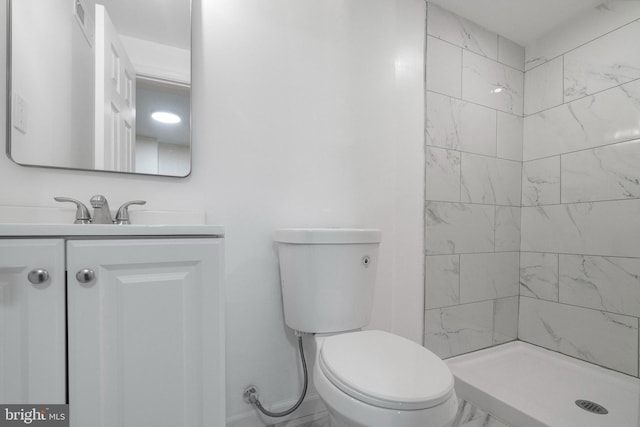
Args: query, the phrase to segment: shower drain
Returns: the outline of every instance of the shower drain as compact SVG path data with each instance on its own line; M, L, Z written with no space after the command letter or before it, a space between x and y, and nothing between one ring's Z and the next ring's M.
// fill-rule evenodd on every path
M576 400L575 403L577 406L586 411L596 414L608 414L608 410L602 406L594 402L586 400Z

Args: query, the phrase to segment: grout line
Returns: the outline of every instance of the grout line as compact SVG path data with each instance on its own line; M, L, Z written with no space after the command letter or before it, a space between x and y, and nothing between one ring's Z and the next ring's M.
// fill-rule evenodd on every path
M463 98L464 90L464 74L465 62L464 57L465 59L464 52L464 48L462 48L460 54L460 62L461 66L460 71L460 95L461 99Z
M526 69L526 54L525 57L525 72L533 70L561 56L574 51L584 46L610 34L622 28L633 24L640 19L635 18L631 21L617 27L600 35L564 52L553 57L529 69Z
M497 206L494 205L494 215L493 234L493 245L494 247L493 252L496 252L496 231L498 223L498 221L497 217L498 213L497 210L498 210Z
M527 72L523 73L523 77L522 98L522 113L521 117L524 119L527 115L527 113L528 109L526 104L527 96L527 88L526 90L527 77L526 73Z
M485 157L493 159L502 160L520 164L524 162L521 161L502 157L498 157L491 155L480 153L465 151L455 148L444 147L430 144L426 144L427 147L431 147L439 149L453 151L466 154ZM552 156L555 157L557 156Z
M503 300L516 297L516 298L520 296L516 294L513 295L501 296L493 298L484 299L476 301L462 303L454 304L426 309L424 310L427 311L440 310L450 308L470 305L490 302L494 302L497 300ZM542 300L549 302L553 302L555 301ZM537 298L530 298L535 300ZM612 314L617 314L616 312Z
M565 56L563 53L562 58L562 102L561 106L567 103L566 99L565 90L566 90L565 83L566 72L565 69Z
M560 155L559 158L559 201L561 205L563 201L562 194L562 190L563 186L562 185L562 170L563 172L562 165L562 161L563 155Z
M429 7L427 1L425 1L425 11L424 20L425 26L423 44L423 145L424 160L423 187L423 199L425 202L423 206L422 225L422 246L424 254L422 262L423 267L422 270L423 305L422 315L421 334L422 340L421 345L426 348L426 333L427 329L426 320L427 294L427 267L426 263L427 243L426 235L427 231L426 221L427 215L427 206L426 202L427 192L427 135L427 107L428 103L427 78L427 57L428 11Z
M591 257L605 258L628 259L635 259L640 260L640 257L626 256L609 255L605 255L597 254L598 255L590 254L576 253L564 252L546 251L542 251L522 250L521 253L543 254L547 254L572 256ZM441 256L439 255L428 255L431 256ZM464 253L467 254L476 254L474 253ZM453 255L452 253L448 255Z
M458 203L462 203L463 179L463 175L462 173L463 167L463 157L465 157L461 154L464 152L459 152L460 165L459 172L459 188L458 199Z
M509 254L518 253L521 251L516 250L513 250L509 251L497 251L475 252L460 252L445 254L430 254L424 255L427 257L432 257L451 256L474 255L505 254ZM527 252L529 251L525 251L523 252Z
M438 203L457 204L492 207L494 206L499 207L521 208L526 207L554 206L557 205L541 205L527 206L513 205L503 204L487 203L483 203L463 201L458 202L456 201L439 200L433 199L429 199L424 201L427 203ZM632 199L624 199L627 200L634 200ZM596 203L594 202L588 202L591 203ZM557 204L558 206L561 204Z
M556 203L550 204L530 205L522 206L522 208L537 208L541 207L562 206L574 205L595 204L625 202L637 201L640 200L640 197L635 197L631 198L610 199L587 201L575 201ZM480 204L478 203L469 203L465 202L465 204Z
M506 63L502 62L498 59L494 59L490 57L480 53L474 51L464 46L459 45L448 40L442 38L436 35L430 34L427 30L427 36L463 50L467 51L480 57L494 62L498 64L519 72L523 73L526 71L517 68ZM498 58L498 52L497 55ZM526 61L525 64L526 67Z
M518 253L518 293L517 308L516 331L516 339L519 339L520 335L520 304L522 295L520 291L521 287L520 283L521 281L521 256L522 252L520 250Z
M555 304L587 310L591 311L604 313L616 315L632 319L638 319L638 317L631 314L625 314L617 312L610 311L605 309L600 309L591 307L587 307L575 304L573 304L561 301L553 301L545 299L532 297L527 295L522 295L523 298L527 298L534 301L540 301L551 304Z
M614 141L606 144L569 151L553 154L523 161L523 163L526 163L534 161L572 154L596 149L609 147L613 145L623 144L625 143L636 142L640 141L640 137L636 137L622 140L618 141Z
M490 106L473 101L469 100L453 95L441 92L431 89L427 89L427 92L429 92L454 99L463 102L499 112L511 115L518 118L524 118L524 116L516 114L512 112L503 110Z
M569 101L561 103L527 115L522 116L526 119L526 118L530 117L535 116L560 107L571 104L575 102L584 100L587 98L595 96L603 93L629 84L636 83L640 78L635 78L626 82L597 91ZM564 100L564 94L563 96L563 102Z
M556 259L556 265L557 281L558 289L557 302L561 302L560 295L560 255L558 252L556 255L555 253Z
M458 261L458 303L459 305L462 297L461 277L461 266L462 258L460 254L457 255Z
M496 110L495 115L495 146L496 158L498 158L499 148L499 142L498 144L499 138L499 134L500 136L499 129L498 110Z
M493 305L492 303L493 309L492 322L491 337L491 341L492 345L495 345L496 337L496 308L497 304L496 303L496 299L493 299Z
M564 105L565 104L564 99L564 63L561 64L563 68L561 77L562 81L562 86L561 93L560 102L534 111L530 113L523 112L523 118L524 118L536 115L536 114L545 112ZM553 60L543 65L551 65L551 62L555 61L556 58ZM549 92L547 87L543 87L543 91ZM545 97L543 97L541 104L544 104ZM588 94L583 97L589 96ZM548 74L548 72L544 74Z

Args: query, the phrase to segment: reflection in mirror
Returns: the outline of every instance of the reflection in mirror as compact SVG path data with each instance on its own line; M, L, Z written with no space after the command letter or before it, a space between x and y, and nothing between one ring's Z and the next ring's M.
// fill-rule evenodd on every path
M138 77L136 81L136 108L137 112L136 129L135 168L136 172L176 176L183 176L188 174L190 166L190 129L189 122L183 119L189 117L190 101L190 87L172 82L160 81L142 77ZM159 113L167 113L172 115L164 118Z
M14 161L23 165L179 176L187 176L191 171L190 122L190 30L190 0L14 0L10 4L10 27L11 34L9 103L8 108L11 125L8 133L7 152ZM154 113L172 113L173 121L159 121Z

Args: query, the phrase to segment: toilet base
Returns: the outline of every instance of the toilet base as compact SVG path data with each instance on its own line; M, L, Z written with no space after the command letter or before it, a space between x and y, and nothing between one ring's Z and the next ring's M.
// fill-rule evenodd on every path
M362 424L355 421L351 419L347 420L342 417L338 414L334 413L331 409L328 409L328 416L329 424L323 424L327 427L371 427L367 424ZM429 421L426 424L422 424L421 427L451 427L455 420L455 416L454 418L444 424L434 424ZM447 406L457 406L457 399L451 399L454 400L453 405L449 405L449 401ZM397 425L393 424L388 424L387 427L398 427Z

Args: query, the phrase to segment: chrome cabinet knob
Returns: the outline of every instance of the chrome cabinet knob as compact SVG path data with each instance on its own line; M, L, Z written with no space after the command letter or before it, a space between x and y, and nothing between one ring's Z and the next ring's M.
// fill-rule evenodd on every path
M76 277L77 281L80 283L86 284L94 281L95 279L95 273L92 269L85 268L77 272Z
M28 273L28 278L29 282L35 285L44 283L49 280L50 275L46 269L34 269Z

